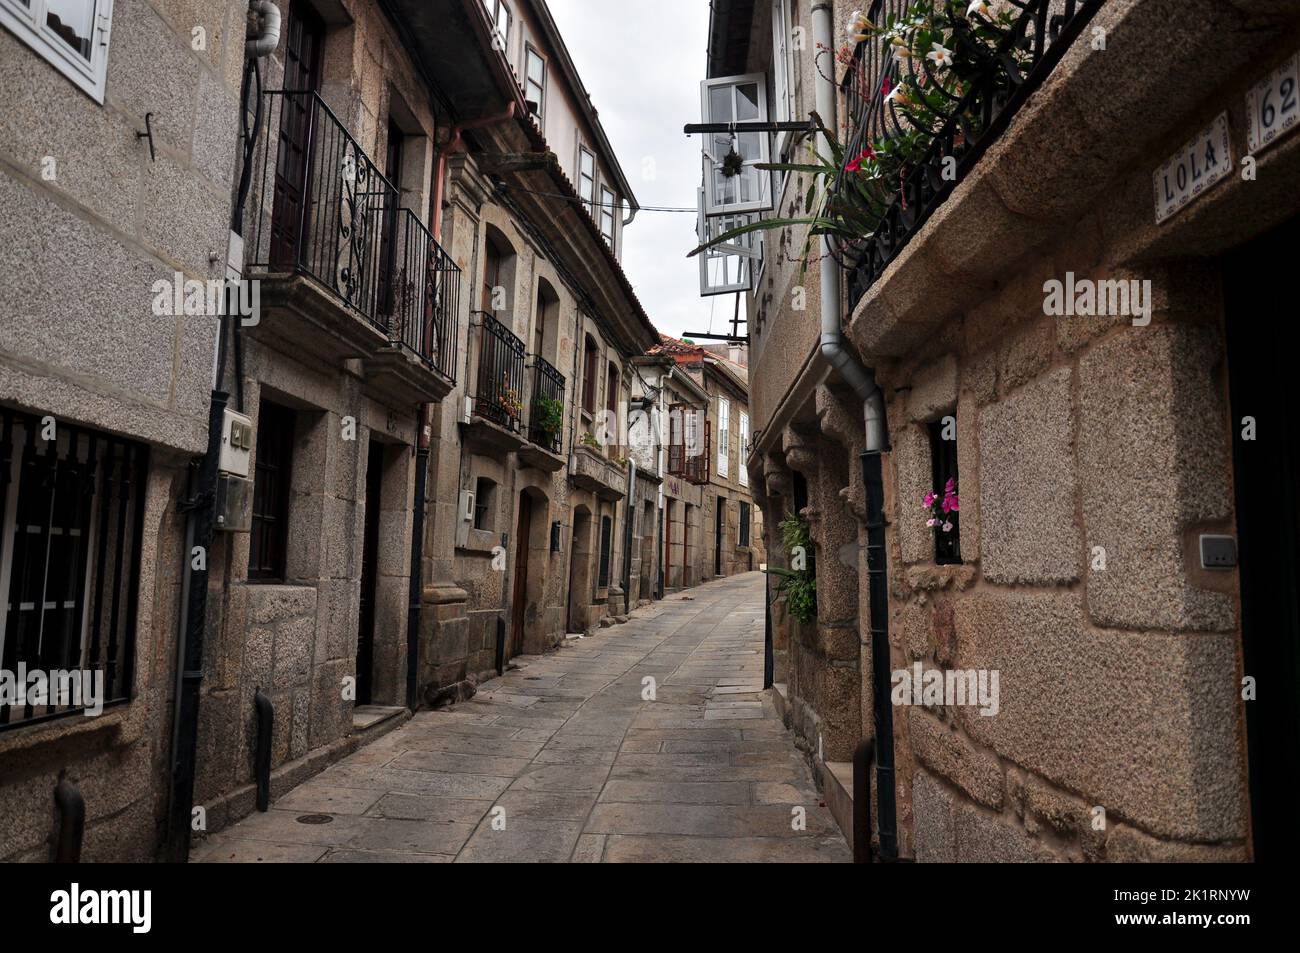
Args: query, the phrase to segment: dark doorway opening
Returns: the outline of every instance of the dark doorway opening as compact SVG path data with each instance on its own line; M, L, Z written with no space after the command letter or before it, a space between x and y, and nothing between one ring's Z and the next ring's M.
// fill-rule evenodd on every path
M715 545L714 576L721 576L723 564L722 552L724 533L726 500L720 497L716 500L715 521Z
M356 705L372 704L373 698L375 615L381 494L384 463L384 445L372 439L369 443L366 479L362 561L359 606L359 623L356 662Z
M1293 781L1300 773L1300 650L1300 509L1295 492L1300 483L1300 397L1292 364L1300 338L1300 329L1287 310L1287 276L1300 234L1299 217L1226 256L1223 263L1224 291L1236 500L1244 673L1256 680L1257 698L1246 702L1253 847L1256 862L1291 857L1300 846L1300 820L1295 811ZM1253 420L1254 440L1243 433Z
M527 601L527 592L532 525L532 499L526 491L520 493L517 529L515 539L516 552L512 601L512 626L507 658L522 654L524 643Z
M283 89L291 94L279 96L281 113L277 144L275 184L270 243L270 260L274 268L288 270L298 264L302 250L304 212L311 204L310 171L312 156L311 142L314 101L310 94L319 91L325 26L317 14L302 2L293 2L290 7L285 41Z

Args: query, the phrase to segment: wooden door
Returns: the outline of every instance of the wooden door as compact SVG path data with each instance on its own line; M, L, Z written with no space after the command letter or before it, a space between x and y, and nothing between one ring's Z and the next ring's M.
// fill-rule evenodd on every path
M379 532L384 455L382 444L372 440L370 444L366 476L365 504L359 612L359 623L356 662L356 701L358 705L371 703L373 699L373 666Z
M290 9L285 41L283 93L277 97L281 111L277 141L275 189L271 227L270 260L273 268L287 270L297 265L302 249L303 225L310 202L310 171L315 93L319 90L321 55L325 32L324 24L314 12L301 3L293 3Z

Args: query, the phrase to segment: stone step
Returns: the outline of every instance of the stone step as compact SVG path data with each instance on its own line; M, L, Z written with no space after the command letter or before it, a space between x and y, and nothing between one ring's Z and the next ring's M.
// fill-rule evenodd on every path
M824 796L827 806L849 845L853 845L853 762L825 762L823 778L824 788Z

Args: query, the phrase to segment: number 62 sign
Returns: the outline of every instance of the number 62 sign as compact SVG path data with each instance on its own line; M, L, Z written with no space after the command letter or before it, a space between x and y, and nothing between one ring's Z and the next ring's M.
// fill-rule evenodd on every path
M1246 99L1249 119L1248 149L1253 154L1269 145L1300 123L1300 53L1296 53L1283 63L1249 91Z

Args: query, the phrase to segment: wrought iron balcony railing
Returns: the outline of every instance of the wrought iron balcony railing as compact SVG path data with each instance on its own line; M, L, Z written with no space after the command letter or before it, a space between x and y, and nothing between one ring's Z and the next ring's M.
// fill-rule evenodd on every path
M250 187L244 213L248 266L251 274L300 274L311 278L359 315L454 384L457 364L457 321L462 273L414 213L400 206L399 193L315 91L269 90L261 98L263 132L258 153L251 158Z
M478 343L478 360L473 413L516 433L520 431L523 411L525 344L503 324L486 312L474 312Z
M457 350L457 325L460 297L461 271L414 213L403 208L391 233L390 260L384 263L382 324L392 337L451 382L456 380Z
M249 193L251 225L247 250L250 270L272 274L297 273L311 277L376 326L386 331L382 310L388 284L383 270L399 206L397 189L386 179L342 123L314 91L272 90L263 93L264 129L261 156L254 159L254 189Z
M563 432L565 379L556 368L539 356L534 356L532 366L532 395L529 414L529 441L554 453L560 453Z
M976 21L966 0L933 0L933 9L944 13L952 26L952 54L965 66L962 80L951 93L937 82L933 66L920 56L897 56L887 39L876 37L860 43L842 83L846 110L845 157L853 158L890 140L919 135L929 143L917 160L906 163L884 201L874 232L856 241L832 240L832 253L850 273L849 302L852 308L1007 127L1015 113L1048 76L1105 0L1007 0L1002 8L1018 11L1006 29L993 30L987 17ZM881 28L931 4L893 0L874 0L866 17ZM915 81L937 95L926 96L922 125L889 94L904 81ZM857 173L842 168L833 189L832 200L859 201L851 177Z

